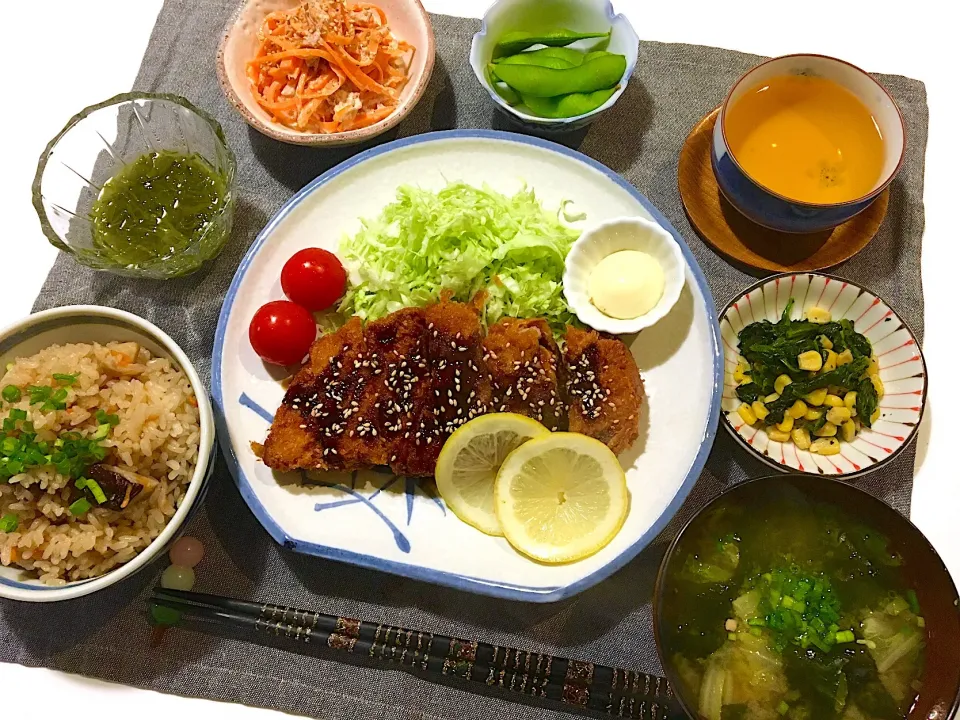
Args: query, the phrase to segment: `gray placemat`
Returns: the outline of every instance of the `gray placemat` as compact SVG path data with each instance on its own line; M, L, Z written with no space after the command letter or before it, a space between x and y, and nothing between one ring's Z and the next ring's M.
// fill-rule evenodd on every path
M656 543L608 580L570 600L546 607L485 598L288 552L274 543L245 506L224 464L219 461L207 500L187 529L206 543L207 555L198 569L197 589L296 606L628 668L659 672L652 634L650 601L655 573L666 542L684 518L727 485L767 471L746 457L721 430L707 468L680 514ZM157 650L148 648L150 630L142 615L142 597L161 569L157 565L117 587L80 600L49 606L3 602L0 620L0 660L60 669L171 693L247 703L323 718L455 718L469 720L562 717L554 710L510 703L494 689L479 697L458 685L440 686L403 672L362 664L304 657L229 640L172 631ZM179 93L218 117L239 160L239 206L232 241L211 268L184 280L151 284L95 273L59 257L34 309L77 303L96 303L130 310L158 324L177 340L208 380L214 330L224 293L245 250L268 219L296 189L359 149L320 151L276 144L248 128L223 98L213 67L215 46L235 0L168 0L163 7L136 83L136 89ZM761 58L720 49L644 42L634 77L616 107L586 131L561 139L624 175L656 204L684 235L705 272L719 306L753 280L719 258L694 235L685 217L677 190L677 157L686 132L719 100L735 78ZM887 299L915 330L922 333L923 311L920 272L923 172L928 112L923 83L898 76L879 76L901 105L910 132L907 159L893 187L888 216L876 240L837 272L866 285ZM382 141L432 130L459 128L513 128L494 109L467 65L469 42L479 23L474 21L434 15L438 60L428 91L410 117ZM914 454L912 450L860 484L907 513Z

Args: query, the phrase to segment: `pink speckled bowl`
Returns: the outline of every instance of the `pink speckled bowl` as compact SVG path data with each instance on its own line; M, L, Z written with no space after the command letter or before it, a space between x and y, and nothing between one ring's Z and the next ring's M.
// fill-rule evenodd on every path
M391 30L396 37L406 41L415 48L408 81L401 93L399 106L392 114L376 124L360 129L328 134L300 132L274 122L254 99L245 70L246 64L255 54L257 46L257 32L264 18L271 12L291 9L299 5L299 0L245 0L228 23L218 48L216 63L218 78L226 96L248 124L270 138L292 144L315 146L331 146L356 144L377 136L398 124L412 109L423 95L433 70L435 58L435 42L430 20L419 0L378 0L377 5L385 12Z

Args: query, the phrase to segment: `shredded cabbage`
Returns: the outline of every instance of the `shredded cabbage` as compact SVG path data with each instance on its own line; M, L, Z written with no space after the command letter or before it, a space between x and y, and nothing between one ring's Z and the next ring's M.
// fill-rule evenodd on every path
M556 332L575 319L561 292L565 257L580 232L560 222L556 214L546 212L531 189L524 188L510 198L485 186L481 188L455 181L436 193L408 185L398 187L396 201L385 207L378 218L362 220L362 228L355 236L342 238L339 253L350 274L350 285L338 310L345 316L357 315L366 321L379 318L404 307L421 306L439 300L442 291L450 290L456 300L467 301L482 289L487 292L484 321L489 324L503 317L544 317Z

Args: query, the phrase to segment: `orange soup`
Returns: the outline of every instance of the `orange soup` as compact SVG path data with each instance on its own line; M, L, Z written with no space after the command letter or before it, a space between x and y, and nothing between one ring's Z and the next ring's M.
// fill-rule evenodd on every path
M751 89L728 108L725 123L726 138L732 155L750 177L768 189L794 200L820 204L840 203L857 199L869 193L879 180L883 165L883 138L873 117L865 105L851 92L833 81L813 76L785 75L773 78Z

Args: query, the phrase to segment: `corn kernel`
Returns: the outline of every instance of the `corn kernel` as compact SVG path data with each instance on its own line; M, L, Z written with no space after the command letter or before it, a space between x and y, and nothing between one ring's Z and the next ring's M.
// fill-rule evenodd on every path
M837 426L827 421L820 429L815 431L814 434L818 437L834 437L837 433Z
M754 414L759 420L763 420L769 415L769 411L763 403L759 401L755 401L751 404L751 408Z
M832 350L826 350L827 357L824 361L822 367L822 372L829 372L836 369L837 365L838 354Z
M882 399L885 393L884 385L882 381L878 375L871 375L870 379L877 393L878 398Z
M851 420L846 420L841 427L841 436L845 442L852 442L856 435L856 431L857 431L855 423Z
M823 404L828 393L826 388L819 388L806 395L805 399L808 404L814 406L819 406Z
M833 349L833 344L831 340L825 335L819 336L819 341L822 347L828 350Z
M837 365L842 366L849 363L853 361L853 356L852 352L849 348L841 352L837 357Z
M783 420L776 425L778 429L784 432L789 432L793 429L794 423L794 418L788 415L784 415Z
M743 384L751 381L751 378L749 374L750 366L742 356L738 361L735 369L733 373L733 378L736 383Z
M774 388L777 393L782 395L786 386L792 384L792 380L787 374L782 374L776 378L774 384Z
M844 399L844 405L852 410L856 407L857 393L856 391L850 391L845 394Z
M823 410L813 408L809 408L804 415L804 419L810 421L815 421L820 419L823 415Z
M807 351L798 355L797 361L798 365L801 370L811 371L815 372L820 370L823 365L823 361L819 352L815 351Z
M877 408L871 416L871 425L877 421L880 417L881 413L879 408Z
M799 450L808 450L811 444L811 439L808 431L803 428L796 428L790 433L794 443Z
M811 307L806 312L806 319L814 323L823 324L831 322L832 317L830 312L821 308L815 307Z
M779 393L774 393L765 397L762 401L766 404L770 404L777 401L780 397Z
M834 455L840 453L840 446L838 441L834 438L822 438L811 443L810 451L822 455Z
M753 425L757 422L757 418L750 406L746 404L742 404L738 409L738 413L745 423L749 425Z
M769 439L772 441L781 442L788 442L791 437L790 433L774 428L772 428L767 431Z
M827 413L827 421L836 425L841 425L851 419L852 415L850 409L844 406L832 407Z
M807 406L802 400L797 400L790 408L785 411L785 414L797 419L803 418L807 411Z
M879 364L876 356L871 356L868 367L866 372L870 376L875 376L879 374Z
M823 404L829 407L844 407L844 400L837 395L833 394L827 394L824 400Z

